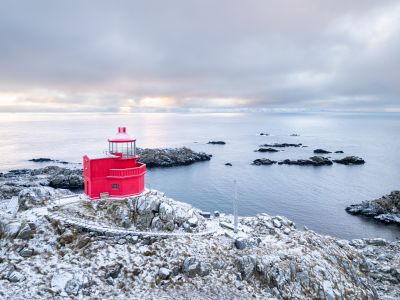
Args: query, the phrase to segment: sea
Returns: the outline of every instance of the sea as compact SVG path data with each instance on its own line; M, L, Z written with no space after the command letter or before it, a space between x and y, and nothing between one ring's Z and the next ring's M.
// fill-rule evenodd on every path
M68 167L81 168L82 156L86 154L101 154L108 148L107 139L113 137L120 126L126 126L129 134L137 139L137 146L143 148L188 147L196 151L201 151L214 155L210 161L196 163L188 166L149 169L146 175L146 187L165 192L168 197L189 203L205 211L219 211L223 213L232 213L236 189L239 215L252 216L261 213L285 216L294 221L299 229L306 227L320 233L346 239L379 237L391 240L400 239L400 226L386 225L364 217L348 215L345 210L346 206L368 200L375 199L400 188L400 113L322 113L139 113L123 114L101 113L0 113L0 173L14 169L44 167L45 163L33 163L28 159L44 157L71 162ZM279 165L265 166L250 165L256 158L269 158L274 160L310 158L317 147L335 152L341 149L345 154L326 154L332 158L340 158L350 154L365 158L366 164L354 166L336 165L319 167ZM283 148L281 152L273 153L254 152L260 145L273 143L300 143L308 147ZM207 142L217 140L225 141L226 145L211 145ZM268 136L260 135L267 132Z

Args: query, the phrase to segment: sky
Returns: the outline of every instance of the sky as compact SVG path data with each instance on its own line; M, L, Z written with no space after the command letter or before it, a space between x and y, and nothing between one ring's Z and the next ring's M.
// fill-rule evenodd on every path
M400 112L400 1L378 0L333 1L307 0L234 0L104 1L100 0L36 1L0 1L0 112L199 112L222 111L319 111Z

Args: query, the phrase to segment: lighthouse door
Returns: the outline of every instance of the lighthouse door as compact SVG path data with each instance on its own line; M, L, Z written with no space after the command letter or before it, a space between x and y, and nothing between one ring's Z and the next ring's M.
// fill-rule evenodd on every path
M85 193L88 194L89 194L89 181L86 181L85 188Z

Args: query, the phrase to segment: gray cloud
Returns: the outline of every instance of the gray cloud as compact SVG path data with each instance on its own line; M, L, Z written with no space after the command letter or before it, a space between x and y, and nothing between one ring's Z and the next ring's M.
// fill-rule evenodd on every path
M65 108L72 111L117 111L122 107L131 107L133 111L150 109L179 110L200 108L219 109L267 109L400 110L400 6L398 1L315 1L311 0L293 1L113 1L68 1L58 2L50 1L1 1L0 20L0 102L0 111L56 111Z

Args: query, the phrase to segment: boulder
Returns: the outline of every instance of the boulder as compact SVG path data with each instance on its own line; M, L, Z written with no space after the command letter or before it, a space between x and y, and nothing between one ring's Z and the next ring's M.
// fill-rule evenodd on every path
M33 235L35 232L35 230L31 228L32 227L28 224L25 224L20 230L17 236L17 238L18 238L22 239L27 240L31 239Z
M162 202L159 207L159 215L160 219L167 222L169 221L173 221L174 219L174 210L173 210L172 206L164 202Z
M332 153L332 152L322 149L315 149L313 152L316 154L327 154Z
M246 243L244 239L242 239L238 238L240 239L235 239L234 244L236 248L237 249L242 250L246 248Z
M256 257L253 255L244 255L246 256L241 256L236 258L235 261L235 265L238 270L240 272L242 280L246 280L248 279L254 274L256 266Z
M107 267L106 271L105 278L110 278L110 277L114 279L118 277L122 268L122 264L117 263L117 264L112 265Z
M77 296L81 287L81 286L80 282L76 279L71 279L67 281L65 285L64 290L68 295L72 295Z
M341 159L332 160L334 161L333 162L346 165L358 165L365 164L365 160L359 157L355 156L348 156Z
M164 280L169 278L172 273L172 271L170 269L163 267L159 269L158 274L159 277Z
M4 230L4 235L7 237L11 238L15 238L18 234L20 230L22 225L21 222L17 221L13 222L12 222L5 225Z
M20 256L25 257L31 257L33 255L34 251L33 249L29 248L26 248L22 249L19 253Z
M263 158L261 159L257 159L253 161L252 165L258 165L256 166L265 165L270 165L275 164L278 162L276 161L275 161L269 159Z

